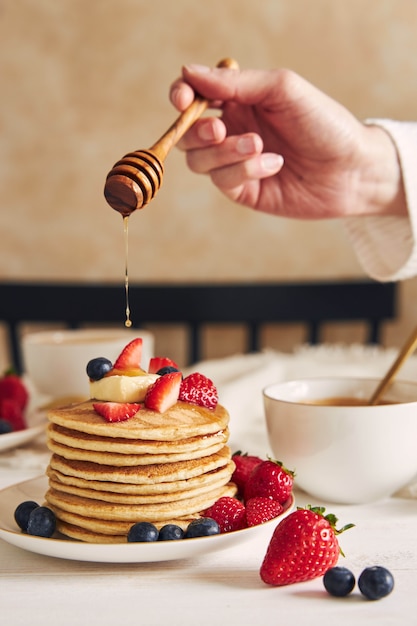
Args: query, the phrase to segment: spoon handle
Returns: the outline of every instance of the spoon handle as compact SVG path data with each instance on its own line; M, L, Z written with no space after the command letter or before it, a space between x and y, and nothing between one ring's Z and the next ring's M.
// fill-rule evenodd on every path
M194 100L188 108L182 112L176 120L155 144L149 149L157 155L162 163L169 152L191 126L203 113L209 107L209 102L197 94ZM238 69L238 63L233 59L229 58L225 58L217 64L217 67L222 68Z
M379 384L373 394L369 402L369 405L376 405L383 394L392 382L397 372L408 357L413 353L417 346L417 327L416 327L402 348L393 364Z

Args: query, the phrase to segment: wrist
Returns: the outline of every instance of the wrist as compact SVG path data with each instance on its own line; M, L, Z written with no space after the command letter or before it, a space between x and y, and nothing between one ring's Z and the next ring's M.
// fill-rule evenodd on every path
M408 212L400 162L395 145L389 134L385 129L370 122L363 126L364 133L363 138L363 163L361 169L361 182L363 186L363 214L374 215L386 215L405 216Z

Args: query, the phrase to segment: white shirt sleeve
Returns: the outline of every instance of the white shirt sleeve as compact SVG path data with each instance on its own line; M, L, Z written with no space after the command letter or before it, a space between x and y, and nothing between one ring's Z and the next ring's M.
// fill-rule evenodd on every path
M366 120L366 123L377 125L385 129L392 139L396 146L401 167L408 209L408 216L401 217L389 216L344 218L344 223L356 254L362 266L368 275L379 281L394 281L406 279L417 275L417 123L380 119Z

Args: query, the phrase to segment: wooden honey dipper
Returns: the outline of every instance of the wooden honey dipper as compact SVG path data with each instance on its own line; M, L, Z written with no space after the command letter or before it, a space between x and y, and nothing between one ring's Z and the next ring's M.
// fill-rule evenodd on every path
M142 208L152 200L161 186L163 177L163 163L169 152L190 127L202 114L208 108L209 102L197 94L191 105L185 110L181 114L161 138L150 148L129 153L116 163L107 176L104 191L105 198L110 206L125 217L129 216L134 210ZM238 64L233 59L227 58L219 62L217 67L222 67L238 69Z

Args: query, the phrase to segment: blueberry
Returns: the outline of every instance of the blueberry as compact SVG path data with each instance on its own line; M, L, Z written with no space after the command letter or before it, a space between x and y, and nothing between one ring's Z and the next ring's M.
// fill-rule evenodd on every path
M159 534L159 540L162 541L175 540L179 540L184 538L184 530L179 526L175 524L166 524L160 529Z
M146 522L138 522L133 525L130 529L128 533L127 540L129 542L150 542L157 541L159 533L157 528L152 523Z
M348 595L353 589L355 585L355 578L352 572L348 568L337 566L326 571L323 578L323 583L325 588L330 595L338 597L343 597Z
M155 373L158 375L162 376L168 373L180 371L176 368L172 366L166 366L161 368Z
M0 418L0 435L2 434L6 434L8 433L13 432L13 427L11 423L7 420L3 418Z
M111 370L113 366L110 360L106 358L102 357L98 357L93 359L89 361L86 367L86 371L88 376L91 380L96 381L101 379Z
M30 514L34 509L39 507L39 503L32 501L25 501L20 503L15 510L14 515L15 520L19 527L26 533L27 529Z
M55 531L56 527L56 517L52 510L45 506L39 506L33 509L29 516L27 527L27 534L42 537L51 537Z
M361 592L368 600L377 600L390 594L394 586L394 579L391 573L385 568L381 566L374 566L365 568L358 578L358 585Z
M196 519L189 523L184 536L186 539L191 538L216 535L220 533L220 528L218 524L214 519L207 517Z

